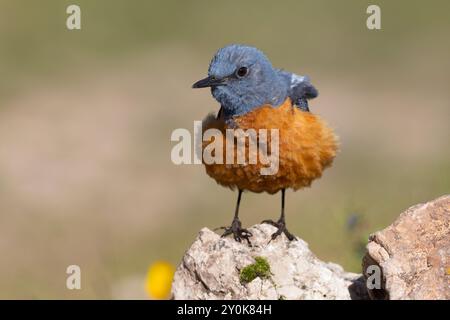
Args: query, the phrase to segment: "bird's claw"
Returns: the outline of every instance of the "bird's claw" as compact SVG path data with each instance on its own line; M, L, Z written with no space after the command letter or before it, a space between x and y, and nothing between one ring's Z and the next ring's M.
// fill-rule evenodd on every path
M276 222L272 220L268 219L270 220L264 220L260 223L264 223L269 224L277 228L277 231L271 235L271 239L269 242L276 239L277 237L283 233L285 234L289 241L297 240L297 238L288 231L286 227L285 221L280 219Z
M250 239L248 238L252 237L252 233L246 229L242 227L241 223L239 219L234 219L230 227L221 227L216 229L216 230L221 229L225 230L223 234L222 233L222 237L225 237L231 234L233 234L234 239L239 242L242 242L242 238L243 239L247 241L250 246L251 244Z

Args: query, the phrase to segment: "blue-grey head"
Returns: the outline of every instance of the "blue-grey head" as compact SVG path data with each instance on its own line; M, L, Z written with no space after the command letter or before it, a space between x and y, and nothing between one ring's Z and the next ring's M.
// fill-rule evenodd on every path
M259 50L253 47L241 45L230 45L223 48L219 49L211 61L208 72L208 77L197 82L193 86L193 88L201 88L210 87L213 96L222 106L225 117L230 117L244 114L266 103L275 107L281 105L288 96L288 88L286 82L280 74L278 70L274 69L266 56Z

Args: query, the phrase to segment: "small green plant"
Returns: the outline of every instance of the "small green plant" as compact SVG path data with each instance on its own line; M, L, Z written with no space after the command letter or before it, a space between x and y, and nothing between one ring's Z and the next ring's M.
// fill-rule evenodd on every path
M252 281L256 278L258 277L262 279L264 279L269 278L271 273L270 270L270 266L266 258L260 257L255 257L255 263L249 265L243 268L240 272L240 281L243 283L248 283Z

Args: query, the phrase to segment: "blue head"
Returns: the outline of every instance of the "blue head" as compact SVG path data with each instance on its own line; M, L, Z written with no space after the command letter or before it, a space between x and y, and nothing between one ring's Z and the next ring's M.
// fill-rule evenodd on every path
M253 47L238 45L230 45L223 48L219 49L213 58L209 66L208 77L197 82L192 87L197 88L211 87L212 96L222 105L225 116L228 117L245 114L255 108L265 104L269 104L275 106L282 104L288 95L286 83L272 66L267 57L259 50Z

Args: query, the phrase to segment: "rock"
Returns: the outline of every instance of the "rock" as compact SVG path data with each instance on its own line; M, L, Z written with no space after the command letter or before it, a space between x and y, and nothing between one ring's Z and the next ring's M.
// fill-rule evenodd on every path
M207 228L203 228L194 242L185 254L175 274L172 286L172 293L173 299L368 299L364 281L361 275L345 272L342 267L336 264L320 261L309 249L307 243L300 239L291 242L283 235L269 242L271 234L277 230L272 225L262 224L249 228L253 235L251 247L245 242L239 243L231 237L222 238L217 234ZM241 271L246 267L252 268L259 263L267 263L271 270L267 275L264 264L259 276L248 282L243 281L246 277L241 277Z
M375 265L381 268L381 288L369 290L370 297L374 299L450 299L450 194L434 200L423 204L416 205L403 212L395 222L385 229L370 236L366 254L363 260L363 270L367 270L368 266ZM365 278L369 277L369 273L364 271Z
M427 203L416 205L403 212L395 222L385 229L370 236L367 251L363 259L363 276L345 272L340 265L320 261L309 249L307 243L300 239L291 242L283 235L270 242L270 235L276 230L272 225L256 225L249 229L253 233L252 246L237 242L231 237L222 238L217 234L206 228L202 229L197 238L184 256L182 261L175 274L172 286L172 298L177 299L369 299L450 299L450 194ZM373 276L371 268L379 269L380 287L366 290L366 285Z

